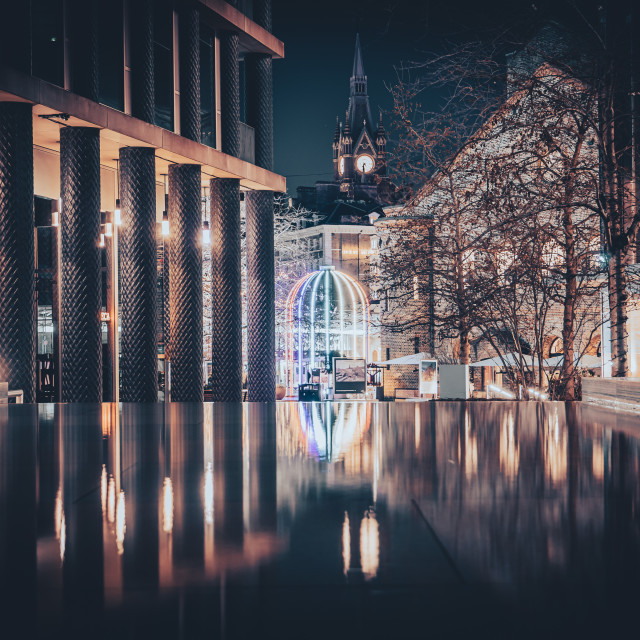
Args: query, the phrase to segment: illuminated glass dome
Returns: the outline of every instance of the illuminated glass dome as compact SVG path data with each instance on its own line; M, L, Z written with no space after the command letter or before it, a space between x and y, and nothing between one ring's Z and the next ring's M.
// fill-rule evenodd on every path
M325 369L330 367L332 357L337 356L368 359L369 337L369 305L366 293L362 285L349 275L335 270L331 265L304 276L293 287L287 299L287 351L288 387L291 394L294 387L306 381L306 372L316 368Z

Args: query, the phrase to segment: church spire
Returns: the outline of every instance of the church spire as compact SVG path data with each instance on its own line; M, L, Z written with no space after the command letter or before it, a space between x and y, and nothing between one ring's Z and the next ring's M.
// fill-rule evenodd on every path
M356 36L355 52L353 66L352 77L361 77L365 76L364 67L362 57L360 42L359 33Z

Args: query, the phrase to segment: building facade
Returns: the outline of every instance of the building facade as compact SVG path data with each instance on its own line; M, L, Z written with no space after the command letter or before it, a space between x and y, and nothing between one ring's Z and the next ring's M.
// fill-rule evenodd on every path
M250 399L273 399L275 382L273 312L273 192L285 191L285 179L273 172L272 60L284 56L284 44L271 34L271 1L122 0L114 2L66 0L31 0L2 6L0 88L0 277L5 284L0 295L0 313L5 329L0 340L0 378L23 390L28 403L40 398L74 402L110 400L153 401L158 398L158 355L170 361L172 400L202 400L204 359L214 361L213 397L218 400L240 400L242 391L240 197L247 204L247 236ZM203 226L211 232L212 355L202 353L202 262ZM156 233L163 220L169 227L169 236ZM209 207L202 206L205 187Z

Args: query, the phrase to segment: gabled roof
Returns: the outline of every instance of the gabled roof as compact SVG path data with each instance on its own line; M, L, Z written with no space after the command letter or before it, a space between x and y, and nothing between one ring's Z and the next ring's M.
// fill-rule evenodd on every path
M355 154L361 146L365 146L363 142L365 138L368 143L368 147L369 147L372 153L376 153L375 149L376 149L367 131L366 127L364 127L356 143L353 147L353 151Z

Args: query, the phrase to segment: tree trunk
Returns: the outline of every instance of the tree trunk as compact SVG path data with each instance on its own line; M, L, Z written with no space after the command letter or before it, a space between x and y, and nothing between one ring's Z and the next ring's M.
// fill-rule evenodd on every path
M627 346L627 334L626 329L627 311L626 274L623 254L619 251L610 258L608 273L611 338L612 377L626 377L628 373Z
M575 310L577 291L576 273L577 269L575 251L575 238L571 207L565 207L563 213L563 228L565 239L565 288L562 337L563 343L563 362L561 372L561 379L564 383L563 400L575 400L574 342L575 338ZM573 194L566 194L571 198ZM572 201L567 198L567 202Z

